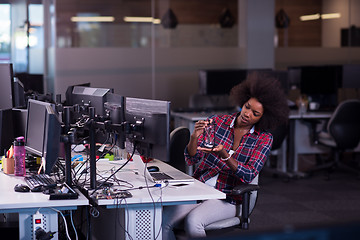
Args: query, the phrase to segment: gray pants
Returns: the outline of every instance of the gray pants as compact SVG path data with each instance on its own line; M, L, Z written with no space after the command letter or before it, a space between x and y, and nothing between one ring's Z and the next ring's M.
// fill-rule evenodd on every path
M206 236L205 227L210 224L214 222L239 215L239 207L235 205L226 202L222 200L207 200L197 204L190 204L171 206L165 206L163 212L163 222L162 226L163 230L163 239L171 240L172 239L176 239L173 231L174 227L179 227L183 222L186 233L189 237L193 238Z

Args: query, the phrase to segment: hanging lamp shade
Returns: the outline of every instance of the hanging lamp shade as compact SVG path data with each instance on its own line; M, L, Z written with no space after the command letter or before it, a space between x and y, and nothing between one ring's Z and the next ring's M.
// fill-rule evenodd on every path
M166 29L173 29L177 27L178 21L176 16L173 11L169 8L166 12L161 19L161 22L162 26Z

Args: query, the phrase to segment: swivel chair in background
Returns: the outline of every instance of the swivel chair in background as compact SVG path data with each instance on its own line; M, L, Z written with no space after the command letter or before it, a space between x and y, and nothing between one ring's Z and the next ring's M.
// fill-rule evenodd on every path
M326 162L323 164L317 165L315 168L308 171L310 174L316 171L323 170L327 170L328 175L333 170L339 168L357 174L360 178L360 170L350 166L344 163L341 158L343 152L347 150L352 150L358 146L360 142L360 100L352 99L354 100L347 100L340 103L335 110L329 120L326 127L326 131L320 131L315 135L314 142L330 149L333 157L330 162Z

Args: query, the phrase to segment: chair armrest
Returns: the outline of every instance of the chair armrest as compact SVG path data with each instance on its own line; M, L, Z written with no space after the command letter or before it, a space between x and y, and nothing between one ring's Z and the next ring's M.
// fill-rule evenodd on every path
M243 229L248 229L249 227L249 220L248 220L250 213L250 196L252 191L256 191L260 189L259 185L253 184L248 184L245 183L238 185L233 188L232 193L234 195L242 195L242 200L243 200L242 204L240 222L239 227Z
M248 192L255 191L259 190L260 189L259 185L251 184L244 184L246 183L235 186L232 190L232 194L235 195L241 195Z

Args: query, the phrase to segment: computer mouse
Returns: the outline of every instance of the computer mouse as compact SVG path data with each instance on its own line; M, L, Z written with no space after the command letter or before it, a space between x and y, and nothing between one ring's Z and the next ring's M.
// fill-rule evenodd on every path
M31 189L31 192L41 192L45 189L42 185L38 185L40 186L37 186Z
M155 166L151 166L147 167L148 171L151 172L158 172L159 171L159 167Z
M23 184L16 184L14 188L15 192L29 192L30 190L30 189L27 185Z

